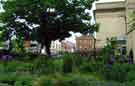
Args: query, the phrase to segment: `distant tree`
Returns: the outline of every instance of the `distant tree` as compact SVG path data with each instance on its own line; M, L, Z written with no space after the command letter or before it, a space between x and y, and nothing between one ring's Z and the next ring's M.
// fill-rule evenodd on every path
M1 19L3 23L5 23L4 27L7 32L7 36L6 34L7 39L5 40L10 40L13 33L17 36L15 37L21 40L37 40L42 45L41 47L45 46L47 54L50 56L50 45L52 40L58 40L56 39L62 40L66 37L68 37L70 36L69 31L78 32L82 32L87 29L92 29L91 24L89 23L84 23L83 20L88 21L90 21L91 18L88 13L85 12L86 8L90 10L92 6L92 3L96 0L7 0L7 1L3 3L5 11L5 12L0 14L0 21ZM10 33L8 32L11 31Z

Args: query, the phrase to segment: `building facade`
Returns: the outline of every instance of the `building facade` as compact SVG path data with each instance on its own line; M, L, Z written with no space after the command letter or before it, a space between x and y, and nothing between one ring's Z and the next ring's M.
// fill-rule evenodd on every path
M134 10L135 12L135 0L125 0L125 1L109 2L103 2L105 3L99 2L101 3L96 3L97 10L95 11L96 15L95 13L97 23L101 24L100 25L100 29L98 33L97 34L97 45L95 45L99 48L101 48L105 45L106 41L106 38L116 37L121 39L125 40L126 37L127 44L126 42L127 46L127 55L128 55L133 58L133 59L135 63L135 30L131 30L130 25L131 18L130 16L133 12Z
M82 52L87 52L93 50L93 46L94 40L92 36L79 36L81 37L76 37L76 47L77 51Z
M113 37L116 37L117 39L121 39L125 40L126 34L126 24L125 19L126 21L125 10L125 1L118 1L120 2L116 1L118 2L108 2L100 3L96 3L96 9L95 14L96 18L96 22L100 24L99 32L97 34L97 40L96 47L99 48L103 48L106 44L106 39L109 38L109 39Z
M75 49L75 44L69 41L64 40L60 42L59 40L54 40L56 41L52 41L51 45L51 49L50 47L52 54L57 54L61 52L66 52L73 53Z
M60 41L58 40L54 40L56 41L52 41L51 44L51 48L50 49L52 54L56 54L62 51L63 49L62 50L62 45Z

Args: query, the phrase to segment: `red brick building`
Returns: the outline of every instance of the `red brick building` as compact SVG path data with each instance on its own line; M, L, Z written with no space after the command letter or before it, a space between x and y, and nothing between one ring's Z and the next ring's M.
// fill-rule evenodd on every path
M93 46L94 40L92 36L84 36L84 35L80 37L76 37L76 49L81 52L87 52L92 50L93 48Z

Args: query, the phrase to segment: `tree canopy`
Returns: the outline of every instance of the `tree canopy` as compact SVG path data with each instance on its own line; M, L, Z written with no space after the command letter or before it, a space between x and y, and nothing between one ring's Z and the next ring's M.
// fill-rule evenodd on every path
M93 30L97 30L97 29L96 25L91 25L90 22L86 23L83 22L83 20L88 21L90 21L91 18L88 13L85 12L86 9L90 10L92 6L92 3L96 0L7 0L7 1L3 3L4 8L5 12L1 13L0 14L0 19L5 25L0 29L4 32L5 36L5 40L11 40L12 36L16 35L16 39L23 40L36 40L44 46L46 46L46 51L50 56L50 45L52 40L58 40L56 39L62 40L66 37L68 37L70 36L69 31L78 32L82 32L89 29Z

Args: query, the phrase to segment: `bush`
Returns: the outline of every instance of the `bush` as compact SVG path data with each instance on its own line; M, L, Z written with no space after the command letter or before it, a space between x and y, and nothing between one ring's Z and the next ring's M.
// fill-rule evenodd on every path
M116 64L111 67L105 67L103 73L103 75L106 80L110 80L118 82L123 82L127 80L127 72L125 68L123 68L125 67L120 65L122 64Z
M56 59L55 61L54 59L52 63L54 71L56 74L57 72L62 73L63 71L62 66L63 68L63 59Z
M106 84L104 82L98 79L99 78L91 75L77 74L73 74L68 76L73 78L69 79L68 83L69 82L71 82L69 86L103 86Z
M35 59L33 63L34 65L33 72L37 74L49 73L52 72L51 68L49 66L51 65L50 62L47 57L43 56L39 56L41 57L38 57L38 59Z
M53 86L53 78L51 78L47 76L42 76L39 78L35 81L34 80L33 86Z
M135 81L135 65L133 64L131 65L127 64L126 66L128 75L127 80L128 78L128 82L131 82Z
M33 78L35 78L31 76L33 75L23 75L25 76L21 76L17 78L15 83L14 86L32 86L33 81L32 83L33 79L34 80Z
M82 65L86 62L88 62L88 58L83 57L78 55L69 53L65 53L62 58L63 58L63 72L68 73L74 72L78 71L78 70L80 67Z
M103 70L104 64L97 62L99 63L94 62L96 63L89 62L87 62L83 64L80 66L80 71L83 72L95 72L99 73Z
M10 72L8 73L0 73L0 77L1 75L0 79L0 83L8 84L12 86L32 86L32 82L34 79L36 77L27 73L20 73L14 72Z
M63 55L65 56L62 58L64 58L63 63L63 72L66 73L71 73L73 68L73 55L67 53Z
M49 76L42 76L38 79L36 80L33 86L105 86L105 83L102 81L100 81L94 77L89 75L77 74L70 74L66 75L63 76L61 75Z
M131 82L135 80L135 65L133 64L134 65L128 64L114 64L114 66L113 64L111 68L106 68L108 67L104 68L103 74L106 80L112 80L118 82L122 82L126 81Z
M14 73L7 73L3 72L5 73L0 73L0 83L9 84L10 85L14 85L15 81L17 77L18 76Z
M127 81L125 86L134 86L135 84L135 80L131 81Z
M34 73L39 74L51 74L59 72L61 73L62 72L63 60L64 59L51 59L44 56L40 56L40 57L37 58L39 59L35 59L34 63L33 61L34 67L33 69Z
M21 53L12 52L11 55L12 55L14 60L17 60L23 62L31 62L35 60L37 57L38 59L38 55L40 57L42 55L32 53L20 52Z
M132 71L128 72L128 81L131 81L129 82L134 81L135 81L135 71Z
M31 72L33 68L33 64L29 63L26 63L18 61L12 60L14 61L6 62L8 63L3 63L4 69L2 69L6 72L14 72L18 71L23 72Z
M0 83L0 86L10 86L12 85Z

